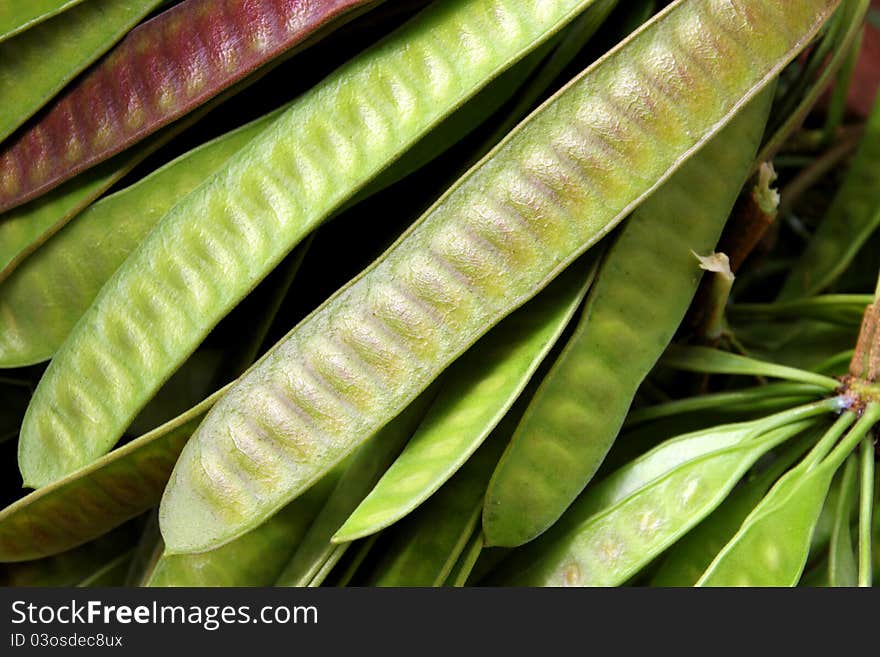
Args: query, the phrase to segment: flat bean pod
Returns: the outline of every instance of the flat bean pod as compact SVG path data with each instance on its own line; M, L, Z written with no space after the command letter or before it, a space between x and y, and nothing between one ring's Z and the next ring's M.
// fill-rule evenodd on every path
M197 118L198 111L191 116L153 136L122 154L80 175L42 197L0 215L0 284L4 281L26 258L41 247L44 243L117 182L130 172L147 157L170 140Z
M207 411L222 394L222 389L186 413L119 448L81 469L50 485L28 495L0 511L0 562L37 559L65 551L96 538L156 505L180 451Z
M164 0L89 0L0 44L0 98L4 98L0 110L0 141L4 140L28 119L69 82L99 57ZM16 191L17 182L4 165L0 170L0 199ZM0 203L0 208L6 209L5 203Z
M624 583L715 509L727 496L732 488L762 455L790 437L786 432L777 431L736 446L716 451L681 465L602 512L595 514L560 539L544 544L540 556L518 572L506 571L498 583L509 585L552 586L614 586Z
M565 542L592 518L605 512L657 481L697 460L761 439L782 441L804 431L814 424L818 416L832 412L839 407L834 403L824 401L793 409L762 419L702 429L670 439L622 466L594 485L588 487L559 520L544 534L533 542L512 551L503 565L503 572L514 573L526 570L535 562L542 559L547 547Z
M479 532L482 501L490 475L507 443L519 413L515 411L506 418L486 441L446 484L414 513L390 530L391 537L369 583L374 586L440 586L445 583L469 546L473 547L472 537Z
M0 41L7 39L40 23L78 4L81 0L30 0L26 3L17 3L7 2L0 6Z
M743 521L761 500L779 477L811 445L806 439L778 456L773 463L750 480L742 482L715 511L675 544L664 558L651 580L651 587L689 587L694 585L718 553L737 532Z
M880 94L878 94L858 150L844 180L818 228L789 274L779 296L780 301L815 295L825 289L844 271L867 240L880 226Z
M302 322L230 391L204 422L182 454L162 501L161 522L168 551L203 550L234 538L304 490L389 420L494 324L532 296L615 225L723 127L802 48L837 4L834 0L800 3L796 9L758 0L736 3L715 0L674 3L546 103L449 191L385 255ZM165 332L160 326L181 321L166 308L150 314L150 336L139 329L131 308L138 294L127 294L125 312L113 295L101 296L49 367L25 419L20 463L29 483L51 480L71 464L105 450L125 421L121 394L80 390L71 398L65 378L88 380L95 346L117 345L118 329L137 331L141 354ZM163 258L151 248L174 222L164 221L115 276L114 295L127 288L126 270L136 267L138 281ZM86 410L109 432L82 446L71 428ZM57 453L52 467L31 467L31 449ZM222 260L208 278L225 281L234 261ZM221 261L188 240L192 260ZM139 372L156 372L163 357L138 362ZM206 293L199 301L217 308L217 296ZM132 385L114 385L129 398ZM136 386L141 396L149 396L149 386ZM69 404L72 414L52 412ZM168 281L178 277L163 266Z
M109 450L135 414L225 314L303 238L448 115L506 69L556 33L589 4L591 0L564 0L485 4L476 0L456 0L430 7L380 43L358 56L303 96L208 181L173 208L111 278L53 360L37 390L22 429L20 465L28 486L41 486ZM464 40L473 51L472 57L451 60L448 53ZM32 463L32 451L55 454L55 462ZM79 383L72 397L69 376Z
M0 211L28 201L89 167L108 158L182 116L247 77L259 67L341 23L341 19L376 4L376 0L326 0L304 3L299 0L185 0L133 30L102 60L50 105L39 121L16 136L0 154ZM45 44L40 51L45 60Z
M795 586L802 575L809 550L811 538L834 474L852 450L880 418L880 404L870 404L855 426L826 459L817 464L810 456L799 466L785 475L745 520L737 533L713 561L698 581L696 586ZM836 440L855 418L854 413L846 412L828 435Z
M147 574L141 585L149 587L212 587L269 586L273 584L287 561L302 539L338 479L338 474L334 471L306 493L264 523L238 539L214 550L199 554L161 555Z
M0 367L19 367L50 359L72 328L92 302L102 286L168 210L216 171L231 157L277 117L278 113L272 113L188 152L132 185L90 206L14 270L0 285Z
M331 538L379 479L410 439L434 396L434 389L429 389L419 398L354 453L349 464L303 539L275 582L276 586L308 586L328 564L331 568L342 556L349 543L338 545L331 542Z
M444 373L442 386L436 399L405 449L335 535L334 541L342 542L364 537L391 525L412 511L445 483L464 463L498 424L520 395L547 354L560 337L583 299L595 273L595 257L571 267L534 299L495 327Z
M483 523L487 544L514 547L534 538L556 521L594 475L618 433L639 385L668 345L687 310L701 278L700 264L693 254L713 251L751 166L767 120L774 89L768 87L720 133L634 212L622 227L604 259L577 328L540 386L498 467L487 492Z

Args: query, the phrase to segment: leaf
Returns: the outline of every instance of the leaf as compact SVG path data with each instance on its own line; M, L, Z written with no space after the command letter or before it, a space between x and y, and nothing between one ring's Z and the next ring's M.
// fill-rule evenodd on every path
M785 301L814 295L828 288L849 265L862 246L880 226L880 93L876 101L857 152L848 170L846 177L837 192L821 223L787 277L778 299Z
M835 379L796 368L783 366L705 347L672 345L666 352L661 361L662 366L693 372L716 374L731 374L779 378L791 381L820 386L830 391L840 388L840 382Z

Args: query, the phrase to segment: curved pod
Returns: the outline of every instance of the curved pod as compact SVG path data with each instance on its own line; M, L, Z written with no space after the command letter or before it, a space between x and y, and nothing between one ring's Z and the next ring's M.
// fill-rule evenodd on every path
M771 86L627 219L604 259L576 331L540 386L492 479L486 498L483 522L487 545L516 546L531 540L556 521L594 475L619 431L638 387L668 345L689 306L702 275L695 253L706 254L713 250L751 166L765 126L774 92Z
M19 462L27 486L41 486L100 455L113 445L132 418L224 315L292 249L297 243L465 101L572 20L592 0L532 0L525 2L458 0L433 5L382 42L350 62L305 95L216 174L171 210L107 283L51 363L37 389L22 429ZM466 46L471 56L451 59L448 52Z
M168 551L200 551L234 538L301 493L404 407L452 361L499 320L540 290L578 255L595 243L728 122L806 44L837 3L831 0L799 3L796 9L773 2L677 1L545 104L459 182L378 261L309 316L233 387L210 413L183 452L164 495L160 516Z
M0 212L31 199L103 160L177 119L244 78L259 67L339 22L341 17L376 4L379 0L327 0L304 2L300 0L185 0L131 31L110 54L53 103L39 121L16 136L0 154Z

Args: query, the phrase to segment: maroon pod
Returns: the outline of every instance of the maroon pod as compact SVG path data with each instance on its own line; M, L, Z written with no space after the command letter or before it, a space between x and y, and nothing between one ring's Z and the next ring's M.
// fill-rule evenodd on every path
M359 9L377 3L377 0L185 0L130 32L111 52L49 105L42 115L11 138L0 152L0 212L35 198L87 168L101 162L176 119L247 76L261 66Z

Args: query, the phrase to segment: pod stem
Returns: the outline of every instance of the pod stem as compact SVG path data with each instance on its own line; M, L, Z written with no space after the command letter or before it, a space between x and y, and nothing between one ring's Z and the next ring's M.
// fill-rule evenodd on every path
M880 377L880 280L878 285L873 304L868 305L865 311L858 339L853 357L851 361L849 370L852 377L872 383L876 383Z
M736 273L743 263L762 240L777 218L781 196L772 185L778 177L771 163L762 162L759 167L756 181L748 193L740 196L720 241L720 250L728 254L731 272Z
M860 486L858 560L858 587L871 587L873 578L872 564L872 526L874 494L874 468L875 454L873 437L869 436L862 440L860 452L861 469Z

